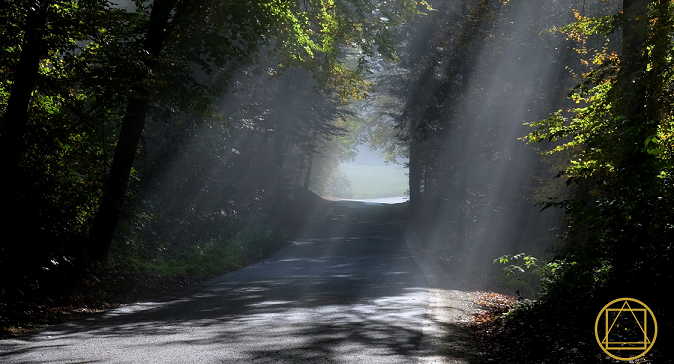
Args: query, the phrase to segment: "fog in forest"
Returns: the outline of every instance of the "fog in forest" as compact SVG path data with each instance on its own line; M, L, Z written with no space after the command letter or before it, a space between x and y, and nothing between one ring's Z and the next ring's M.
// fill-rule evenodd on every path
M329 52L319 46L335 41L327 38L300 45L304 38L290 39L283 29L277 38L262 39L258 45L232 40L251 30L236 22L249 11L232 3L224 10L233 25L223 30L215 23L174 22L155 68L163 78L150 93L122 79L123 71L108 77L104 67L90 72L92 79L109 78L112 83L81 93L91 97L88 122L68 127L72 144L64 155L50 149L49 142L30 156L37 162L27 175L27 186L50 185L43 195L25 190L25 198L43 205L34 223L62 235L65 246L76 251L86 236L106 242L90 252L97 260L111 253L126 257L131 249L143 259L168 254L161 259L175 259L192 250L211 249L214 241L228 241L237 230L272 231L288 223L285 204L298 202L306 190L330 199L356 199L399 198L411 206L412 215L424 222L421 233L428 248L477 271L489 266L500 255L522 252L544 257L560 241L551 230L559 227L561 214L552 209L542 213L534 204L564 191L553 178L562 167L550 159L543 161L536 146L528 145L521 139L532 130L522 124L539 120L564 106L566 93L573 84L570 70L565 68L573 47L561 34L543 31L573 21L572 9L604 9L598 4L573 1L442 1L417 4L416 13L374 2L367 7L342 9L355 21L373 28L353 29L363 39L345 37L343 44ZM133 87L152 96L145 113L133 116L144 129L136 137L121 133L120 124L131 120L123 111L123 88ZM138 137L137 158L126 160L129 177L125 177L116 151L133 145ZM86 53L90 44L81 40L73 50L95 61L119 53ZM50 165L40 152L62 161L53 176L39 174L41 166ZM113 9L130 13L143 10L118 1ZM136 61L132 56L114 67L131 70ZM134 28L121 28L120 37L134 37ZM179 11L200 13L212 10L187 7ZM57 193L69 187L75 199ZM47 135L30 134L34 141L46 140ZM59 259L46 254L43 259L59 263ZM326 63L315 56L324 51ZM118 31L111 22L109 32ZM209 44L222 47L206 50Z
M392 156L409 157L409 145L394 145L401 142L392 139L381 141L383 127L399 126L406 113L418 118L430 117L427 139L419 142L420 188L420 214L434 216L429 219L437 224L424 233L429 244L451 246L453 257L460 257L461 266L469 267L476 273L492 265L492 261L501 255L525 251L536 256L551 254L560 240L556 233L562 225L562 214L554 209L540 213L541 190L554 184L555 166L543 161L536 148L522 140L532 129L522 124L546 118L551 111L563 107L567 89L572 86L568 71L561 66L572 51L562 37L542 33L545 29L570 22L571 9L577 7L577 1L538 1L534 7L525 2L515 2L502 6L496 5L484 14L464 13L482 24L475 31L488 39L471 38L466 49L452 50L466 58L458 59L452 54L432 55L437 36L456 37L451 41L462 42L461 35L440 34L424 22L451 23L452 12L460 18L462 9L458 4L442 3L423 20L407 31L402 50L410 63L404 71L390 64L382 66L374 77L376 90L372 104L377 111L366 122L368 132L362 138L375 146L388 148ZM418 67L427 57L447 57L437 65ZM373 152L366 150L366 157L356 157L356 166L361 159L373 160ZM408 159L397 161L409 175ZM422 73L433 66L435 74L429 77ZM433 103L441 104L441 110L429 111ZM444 78L453 78L448 87ZM407 122L406 128L420 121ZM404 91L406 98L397 98Z
M489 313L494 317L539 305L541 312L556 312L567 292L583 286L577 300L600 306L614 292L652 297L652 286L671 278L674 161L673 38L674 8L672 1L621 0L407 0L271 1L102 0L65 2L16 0L0 7L0 165L7 184L0 196L0 275L10 278L0 283L0 321L4 332L15 332L22 322L33 324L54 307L106 307L140 299L144 293L186 286L231 272L258 269L268 258L297 249L307 257L280 259L305 275L283 268L289 280L329 274L331 279L351 276L337 270L357 267L378 272L392 260L422 275L437 264L460 292L484 290L518 295ZM366 259L378 259L372 249L398 243L386 262L369 267ZM324 266L317 263L362 253L363 257ZM313 284L296 283L308 295L321 291ZM592 339L556 346L558 351ZM444 289L427 278L427 289ZM386 295L402 294L394 283Z

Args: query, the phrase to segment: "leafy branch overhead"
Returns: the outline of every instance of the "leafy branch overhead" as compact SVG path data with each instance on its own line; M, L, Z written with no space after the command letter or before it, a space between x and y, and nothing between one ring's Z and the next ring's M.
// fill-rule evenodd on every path
M530 269L531 267L540 268L536 263L538 259L532 256L522 253L518 253L520 254L512 255L509 254L501 256L493 261L494 264L498 263L502 264L506 264L514 260L518 260L521 258L523 262L523 266L513 264L507 266L502 269L506 272L508 276L512 273L517 272L524 273L525 271L523 267Z
M671 179L673 168L671 131L674 124L671 93L667 91L674 80L671 68L672 58L669 49L662 41L669 41L662 35L668 33L672 20L671 10L653 4L648 11L650 21L646 34L646 41L640 51L646 65L642 71L623 76L626 70L625 62L613 51L609 50L610 46L607 35L616 31L624 22L624 15L589 18L576 13L576 23L553 30L560 31L577 44L576 50L583 58L582 63L587 69L579 76L581 80L568 95L579 107L553 113L549 118L528 124L536 129L525 137L530 144L545 141L555 142L555 147L542 153L550 154L572 149L576 151L565 174L572 178L611 178L632 154L644 152L656 158L654 175ZM605 41L603 46L588 48L588 37L598 36ZM636 97L643 97L643 107L629 106L639 101ZM628 109L635 110L637 114L629 114ZM629 148L624 147L627 140L631 144ZM578 146L586 146L578 151Z

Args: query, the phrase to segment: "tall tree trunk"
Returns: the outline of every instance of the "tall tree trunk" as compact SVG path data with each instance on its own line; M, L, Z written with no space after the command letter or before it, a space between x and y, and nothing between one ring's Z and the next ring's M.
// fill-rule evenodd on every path
M14 199L20 178L17 178L19 170L18 166L25 146L25 136L27 129L27 112L34 88L41 58L45 50L45 46L43 38L43 30L46 20L44 5L41 9L37 2L30 8L26 22L26 27L20 56L3 120L3 125L0 137L0 169L5 177L5 192L0 200L3 211L3 224L7 224L10 229L16 225L10 222L15 215L12 212L14 204Z
M628 124L632 125L636 125L637 115L640 113L644 103L645 89L640 82L632 82L640 71L645 71L646 65L646 58L641 50L647 39L648 25L647 12L648 0L623 0L623 12L626 18L623 25L622 50L619 78L619 91L622 97L621 113L626 119Z
M619 91L622 95L621 113L630 125L636 125L636 119L642 108L645 95L645 87L641 86L644 83L632 82L637 73L641 71L645 71L646 65L646 58L641 50L647 39L648 25L647 12L648 0L623 0L623 12L626 18L623 25L622 50L619 79Z
M625 14L626 20L623 26L622 48L621 67L621 73L624 75L630 75L645 67L645 59L642 54L639 54L639 50L644 44L647 38L648 27L647 8L650 1L646 0L623 0L623 13Z
M414 210L419 206L421 201L421 178L420 171L421 167L420 164L419 151L420 143L416 134L416 123L411 123L410 128L409 142L410 144L409 171L410 206Z
M246 177L253 165L255 156L253 152L253 145L255 135L255 131L241 131L243 140L239 148L240 153L234 160L234 166L231 173L240 183L246 183ZM242 187L239 184L238 187Z
M467 172L461 172L457 189L458 196L454 196L455 201L457 201L455 209L457 228L457 243L458 247L466 246L467 241L466 236L466 226L468 222L468 195L466 190L467 186Z
M310 151L308 158L306 175L304 180L303 187L304 190L308 190L312 169L313 163L314 153Z
M135 89L136 96L131 97L128 104L108 177L104 184L102 200L91 230L89 238L89 249L91 257L95 260L100 261L107 259L113 236L118 223L132 167L141 133L145 125L145 119L149 105L150 90L142 82ZM145 64L150 68L154 67L162 48L165 32L173 5L176 0L156 0L153 4L147 34L144 44L144 48L148 55Z
M274 138L273 147L272 165L275 175L276 175L274 179L278 181L278 179L283 177L283 168L285 160L286 139L287 135L286 126L285 128L284 122L279 122Z
M295 78L292 76L286 76L283 80L278 90L279 94L278 106L279 112L275 122L273 139L270 162L263 184L268 188L276 189L284 184L284 169L286 149L288 142L288 136L292 122L293 113L297 102L296 98L292 96L295 89Z
M250 168L244 171L243 178L255 181L255 188L267 188L266 184L266 180L268 176L268 167L270 164L270 158L271 152L268 143L271 132L264 130L258 142L252 141L250 161ZM255 135L253 131L252 135Z
M624 138L626 146L633 147L621 166L627 170L626 176L637 176L642 169L642 165L649 156L642 150L644 141L651 132L645 125L649 117L645 108L648 87L645 80L648 59L644 47L648 37L648 30L649 26L648 11L649 0L623 0L623 12L626 18L623 27L622 52L617 87L620 96L619 113L626 118L622 126L626 132Z
M430 202L431 195L430 176L430 166L432 162L433 161L429 161L427 166L425 167L424 172L424 183L423 187L424 193L424 198L425 200Z
M302 187L304 190L308 190L308 188L311 176L314 155L315 153L313 148L317 140L318 132L317 130L314 130L311 136L310 145L310 150L308 154L307 168L306 171L304 182Z
M651 180L653 176L649 176L649 161L654 158L643 150L645 139L655 131L655 126L648 126L649 119L648 110L644 109L647 102L647 78L646 71L648 58L645 54L644 48L647 41L649 24L648 11L649 0L623 0L623 12L626 19L623 25L622 50L620 61L620 68L616 88L621 99L617 111L625 118L620 127L624 135L621 140L627 153L616 167L620 187L628 186L631 188L619 188L615 193L635 204L635 212L648 210L650 207L639 192L632 192L643 188L637 187ZM634 275L635 262L641 260L641 252L637 248L643 236L639 234L634 234L634 240L619 239L616 246L612 249L614 253L612 263L617 275L627 282ZM638 216L632 216L638 221Z

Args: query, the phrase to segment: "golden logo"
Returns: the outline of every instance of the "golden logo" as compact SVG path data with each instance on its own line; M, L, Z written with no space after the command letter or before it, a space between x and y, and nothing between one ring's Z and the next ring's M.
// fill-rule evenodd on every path
M595 326L595 334L598 344L607 355L618 360L626 361L636 359L644 355L652 348L657 336L657 321L651 309L641 301L630 298L620 298L610 302L601 310L596 319ZM617 354L630 355L630 351L641 351L637 356L621 356Z

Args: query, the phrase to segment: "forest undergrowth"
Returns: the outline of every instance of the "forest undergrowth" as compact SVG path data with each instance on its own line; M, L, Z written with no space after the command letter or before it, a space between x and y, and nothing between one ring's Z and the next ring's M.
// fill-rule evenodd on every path
M201 245L192 245L184 250L173 248L148 254L138 242L142 237L130 229L122 229L116 240L124 243L115 244L107 261L70 274L61 281L59 286L21 299L0 303L0 338L19 337L33 332L46 326L64 322L80 317L98 314L122 305L154 297L163 293L180 289L228 272L240 269L251 264L261 261L286 244L302 226L307 216L321 209L324 199L308 191L297 191L292 198L285 201L280 209L294 212L275 217L266 223L243 223L236 227L230 227L233 231L228 235Z
M432 218L422 213L403 215L401 204L400 219L408 218L414 229L420 234L428 252L447 268L452 280L458 284L458 289L473 293L478 311L471 316L470 325L473 336L478 345L475 349L485 363L528 364L553 363L616 363L620 362L605 354L597 343L594 328L595 322L603 307L612 300L621 297L634 297L648 303L657 317L659 332L653 348L642 357L626 362L635 363L671 363L669 355L669 315L666 310L668 299L664 297L661 289L670 275L662 273L649 281L650 270L627 278L609 270L588 269L583 261L567 264L558 258L549 262L537 261L538 266L527 269L521 264L522 271L499 264L499 258L484 252L480 269L470 269L471 249L452 243L453 236L449 234L441 241L431 232L438 227L433 221L448 218L439 216ZM525 263L513 260L507 263ZM652 271L658 271L659 267L652 267ZM562 267L557 270L550 267Z
M470 324L472 333L479 345L478 349L486 363L552 363L552 357L555 363L619 363L616 359L611 358L599 349L592 332L593 314L596 308L590 303L580 302L570 294L567 302L538 305L533 301L492 292L475 292L475 302L480 309L471 318ZM626 362L633 363L650 363L663 362L655 359L651 352L642 357ZM578 342L578 322L587 322L583 331L588 340Z

